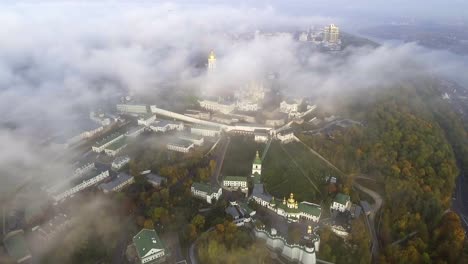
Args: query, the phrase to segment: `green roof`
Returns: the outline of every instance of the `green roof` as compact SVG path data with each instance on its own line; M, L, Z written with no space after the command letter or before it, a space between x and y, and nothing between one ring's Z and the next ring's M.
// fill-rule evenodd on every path
M119 149L127 144L126 138L124 137L120 139L113 143L107 147L105 148L109 150L114 150L114 151Z
M318 217L320 217L321 213L321 207L318 205L317 205L310 203L304 202L302 202L298 204L298 209L302 212Z
M16 230L9 233L5 236L4 241L5 248L7 249L8 254L12 257L18 262L21 260L25 261L24 260L31 257L28 247L26 243L24 235L24 231L20 230Z
M247 181L247 177L239 176L226 176L224 179L224 181Z
M208 194L211 194L216 192L220 189L215 187L214 187L208 184L195 182L192 185L192 187L200 191L205 192Z
M122 135L123 134L118 133L114 133L112 134L107 136L101 139L93 145L98 147L103 145L109 142Z
M135 246L137 253L140 258L144 257L151 249L165 250L165 246L161 239L158 236L155 230L149 229L142 229L138 234L133 237L133 242Z
M350 196L345 194L339 193L335 196L334 202L336 202L343 205L346 205L347 202L350 201Z
M259 155L259 153L257 150L256 155L256 156L253 163L256 164L261 164L262 162L262 161Z
M296 214L300 212L301 211L298 206L298 209L292 208L290 208L285 204L282 203L284 202L278 201L276 204L278 208L283 209L285 212L290 213L296 213Z
M250 214L249 215L253 212L255 211L249 207L246 203L240 202L239 201L239 206L246 211L246 213Z

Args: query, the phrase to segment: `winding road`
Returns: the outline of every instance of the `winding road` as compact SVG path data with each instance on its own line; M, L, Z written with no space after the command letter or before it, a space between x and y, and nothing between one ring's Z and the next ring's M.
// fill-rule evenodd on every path
M371 212L369 218L365 218L369 229L371 234L372 242L372 250L371 248L373 258L376 259L379 254L379 243L376 232L375 227L375 216L377 212L381 207L383 203L383 199L380 194L368 188L361 185L355 181L353 181L353 186L363 192L371 196L374 201ZM344 173L328 160L303 142L298 138L296 136L296 140L304 145L309 151L322 160L331 167L338 171L342 175L350 177ZM364 175L361 175L356 177L361 179L374 180L374 179Z

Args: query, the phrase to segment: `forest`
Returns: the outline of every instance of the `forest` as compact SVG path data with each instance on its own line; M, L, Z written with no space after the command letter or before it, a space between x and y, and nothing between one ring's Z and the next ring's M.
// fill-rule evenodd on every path
M378 234L381 245L380 263L452 263L467 260L464 231L458 215L450 211L451 200L456 178L460 174L460 169L465 170L467 165L467 134L459 116L455 114L448 104L441 99L437 91L437 81L432 80L410 82L395 88L376 92L372 100L351 102L343 112L351 118L359 119L366 125L336 130L329 134L315 135L301 134L300 138L350 176L362 174L372 177L384 185L384 205L378 216ZM393 244L396 240L402 243Z

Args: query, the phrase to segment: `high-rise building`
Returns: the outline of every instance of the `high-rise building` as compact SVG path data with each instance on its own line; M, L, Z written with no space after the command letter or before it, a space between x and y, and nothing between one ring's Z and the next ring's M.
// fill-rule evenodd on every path
M327 42L333 43L337 43L339 39L339 27L333 24L329 24L331 25L325 27L323 31L323 40Z
M216 57L213 50L212 50L209 55L208 60L208 70L211 71L215 69L216 69Z

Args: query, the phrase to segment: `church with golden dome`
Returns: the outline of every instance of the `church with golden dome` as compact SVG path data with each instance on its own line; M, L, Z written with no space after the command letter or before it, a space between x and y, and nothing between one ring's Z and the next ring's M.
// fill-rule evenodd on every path
M207 65L208 71L212 71L216 69L216 58L215 54L213 50L211 50L209 55L208 58L208 67Z

